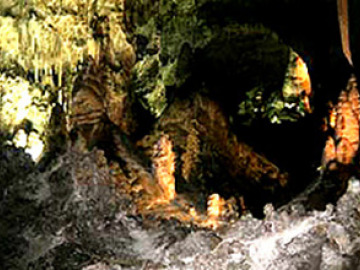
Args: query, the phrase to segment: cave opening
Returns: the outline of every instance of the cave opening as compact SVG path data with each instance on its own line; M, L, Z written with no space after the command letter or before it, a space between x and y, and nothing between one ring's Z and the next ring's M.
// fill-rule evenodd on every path
M198 16L207 22L213 32L212 39L195 49L190 41L180 42L176 61L171 60L173 56L168 50L150 47L150 40L139 34L138 60L144 62L144 70L134 76L130 89L133 101L131 117L136 126L133 131L112 131L110 136L118 137L114 147L105 146L109 158L115 157L127 178L134 174L146 175L139 180L145 194L164 193L162 200L177 204L186 204L187 210L195 209L204 214L214 194L219 194L224 201L229 201L239 214L249 210L255 217L262 217L264 204L271 203L278 207L288 203L315 182L321 187L308 205L323 209L328 202L334 202L344 191L343 179L336 182L335 178L345 178L354 172L354 163L335 161L336 172L329 171L323 163L325 148L329 135L339 145L340 127L330 127L329 120L330 102L340 113L342 106L337 104L341 90L346 89L351 73L358 73L348 63L342 52L338 26L336 5L324 0L317 4L307 3L300 5L290 1L285 7L278 3L254 3L250 5L228 1L216 4L204 4L198 11ZM158 87L159 71L171 65L175 66L170 84L165 86L166 106L161 105L163 97L159 96L152 100L154 107L143 98L152 94L143 81L152 80L151 88ZM311 86L297 85L299 65L306 66L306 74L311 80ZM307 17L300 29L292 18L299 18L306 13ZM320 19L318 14L325 10L325 16ZM305 98L309 101L311 108L306 108ZM355 49L353 62L357 62ZM102 145L109 144L106 137ZM162 41L166 47L166 36ZM156 176L161 171L162 176Z
M266 119L256 119L249 125L244 125L244 119L236 115L238 108L239 100L243 99L245 90L255 86L251 78L254 68L262 75L255 77L256 84L263 83L268 75L272 81L266 85L269 92L279 87L281 74L285 73L284 69L266 64L266 54L262 55L261 66L245 53L259 54L255 49L248 47L245 40L228 38L216 40L205 48L194 52L192 65L196 79L186 87L193 89L204 85L208 87L204 93L220 103L225 112L231 119L230 129L235 133L238 139L250 145L254 151L265 156L290 176L287 189L277 192L259 192L255 186L247 189L241 184L237 186L236 181L224 172L208 176L207 189L210 193L215 192L229 199L232 193L238 197L245 194L245 199L254 215L261 217L264 203L271 202L277 206L285 204L307 188L310 184L323 178L345 178L356 172L356 160L340 168L338 172L329 172L322 168L322 161L328 136L334 136L334 130L326 128L330 108L329 104L337 104L341 90L346 89L352 73L358 74L358 68L350 66L342 52L336 5L327 1L297 4L289 2L284 11L284 7L281 3L259 4L262 8L252 9L251 5L245 8L233 1L228 1L215 8L211 4L203 6L200 14L215 26L225 29L228 24L249 22L254 23L261 21L265 25L277 31L284 42L291 45L307 62L313 91L311 102L314 109L312 113L294 122L290 121L275 125ZM344 191L342 180L337 183L330 184L332 191L323 191L326 195L320 195L322 202L313 202L309 204L322 210L328 202L335 202ZM358 31L355 18L351 18L350 24L353 28L352 45L356 44L354 37ZM295 18L307 17L303 24L299 25L285 15ZM211 157L201 161L213 166L215 160ZM252 66L243 70L238 67L245 63ZM257 38L255 33L250 39L250 45ZM354 62L357 62L357 49L354 49ZM278 54L277 61L281 63L281 54ZM277 54L276 49L272 49L271 54ZM317 15L325 12L325 17ZM220 167L227 163L220 163Z

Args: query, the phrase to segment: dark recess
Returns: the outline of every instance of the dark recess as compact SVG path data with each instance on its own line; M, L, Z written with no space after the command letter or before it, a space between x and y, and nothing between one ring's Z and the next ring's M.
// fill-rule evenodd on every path
M290 174L290 197L300 192L319 175L316 169L320 164L323 148L325 144L326 134L321 130L322 120L328 113L327 105L329 101L336 103L340 90L344 89L351 73L355 73L359 77L360 73L357 64L360 60L360 24L356 10L360 10L360 4L356 1L349 1L349 27L353 60L356 69L351 68L342 52L338 22L336 1L323 0L317 1L288 1L284 0L268 1L235 1L228 0L207 2L200 10L200 16L215 28L221 29L231 24L247 24L252 25L261 24L277 33L284 43L290 46L307 62L312 82L313 94L311 102L314 109L313 114L309 115L295 123L284 123L280 125L274 125L265 120L260 120L250 127L241 126L241 120L235 119L232 128L242 140L253 146L256 151L263 154L281 168ZM211 91L213 98L221 103L227 112L233 116L236 111L235 101L241 99L235 85L241 83L242 75L246 78L246 74L236 73L236 61L239 57L236 53L241 53L236 50L236 42L221 42L215 46L221 49L218 55L213 55L216 62L195 63L198 77L202 78L216 89L220 87L221 91ZM250 88L249 82L244 81L244 88ZM325 195L324 201L334 201L333 197L328 199ZM276 204L284 203L277 200Z

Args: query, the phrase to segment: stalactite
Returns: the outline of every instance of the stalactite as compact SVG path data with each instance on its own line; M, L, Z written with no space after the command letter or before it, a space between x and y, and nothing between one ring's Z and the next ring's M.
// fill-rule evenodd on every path
M352 57L350 48L349 39L349 35L348 14L348 5L347 0L337 0L338 14L338 19L340 28L341 40L343 52L348 61L350 65L353 65L352 61Z

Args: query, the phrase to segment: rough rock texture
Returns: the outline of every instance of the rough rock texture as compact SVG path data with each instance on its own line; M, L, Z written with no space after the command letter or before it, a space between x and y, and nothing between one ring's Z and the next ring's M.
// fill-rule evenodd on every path
M176 221L163 221L149 218L145 220L136 214L130 201L123 195L114 193L114 187L109 180L109 172L102 151L94 150L88 153L68 152L52 162L48 169L41 173L29 165L31 169L24 173L10 164L30 164L28 155L14 155L18 150L11 147L1 148L1 172L4 177L12 177L12 181L5 183L0 208L2 218L0 222L2 243L1 254L4 269L186 269L350 269L360 269L360 182L355 179L350 180L347 192L341 197L336 206L328 205L325 211L308 211L300 204L293 204L288 211L275 211L271 205L267 205L264 210L266 217L262 220L256 219L248 215L233 223L216 231L204 230L183 225ZM12 154L12 161L3 158Z
M292 48L306 56L305 50L319 43L310 53L324 52L317 62L324 61L318 68L318 82L330 84L340 75L319 70L329 62L323 60L333 54L326 51L336 51L336 46L328 45L335 31L325 32L324 29L333 29L329 20L314 21L318 16L309 10L312 20L304 20L301 30L294 26L294 12L299 10L297 4L286 1L287 11L277 18L271 11L284 12L279 0L261 4L262 1L206 0L162 1L128 0L118 16L124 26L113 16L109 23L111 47L88 44L96 63L98 49L108 53L105 58L112 72L104 70L109 78L116 78L108 85L111 91L100 94L104 100L97 100L90 90L99 91L105 80L97 70L78 78L80 82L89 75L95 75L77 90L72 88L73 74L66 73L62 68L69 57L74 69L83 54L63 54L61 59L54 60L57 78L49 77L45 66L27 67L26 80L47 84L45 79L51 79L51 87L67 85L66 91L73 91L74 100L94 102L93 114L83 110L72 115L79 125L102 124L104 113L120 130L111 130L112 138L104 135L103 142L117 153L105 153L95 147L90 151L75 150L82 143L74 137L73 149L67 149L66 135L56 140L58 130L54 129L54 140L49 139L49 156L36 167L23 150L0 144L0 244L0 260L4 269L274 269L359 269L360 243L359 239L360 199L359 181L352 179L346 192L346 185L353 172L349 167L324 172L322 178L281 210L275 211L271 205L265 206L265 219L257 219L247 215L215 231L207 230L169 218L165 220L154 214L140 215L129 195L120 193L118 186L124 183L111 182L115 169L105 157L114 158L120 167L129 167L128 176L151 176L147 166L137 161L137 152L120 144L123 139L130 145L145 135L166 131L174 138L176 157L183 162L181 170L184 187L188 179L210 181L212 174L216 186L219 176L230 179L222 170L230 171L234 178L256 180L257 172L266 179L272 171L277 179L284 179L277 168L259 155L251 155L252 150L237 142L229 132L239 133L246 139L242 126L267 123L269 130L275 128L269 123L299 119L305 107L298 95L299 90L294 83L286 89L297 94L284 103L283 85L289 65ZM312 178L303 176L315 156L311 150L318 124L310 122L289 133L286 127L265 139L266 129L255 130L253 141L270 142L282 158L293 162L295 169L289 174L306 183ZM134 100L133 111L145 110L144 115L138 113L140 130L134 139L127 130L127 107ZM94 16L94 22L85 16L72 15L86 20L95 39L101 39L103 25L95 18L101 14ZM246 182L241 182L246 201L269 201L259 192L248 193ZM196 93L212 100L200 99L199 110L186 104L198 101L191 99ZM192 117L181 117L178 125L173 126L172 112L179 117L179 111ZM332 14L328 4L319 8L328 18ZM281 190L273 195L278 201L283 196L294 195ZM245 157L236 161L240 146L244 146ZM319 211L312 208L323 208L328 201L338 204ZM305 42L294 47L294 35ZM15 49L8 41L9 36L5 36L1 43ZM283 138L292 138L291 146L285 147ZM217 109L218 105L227 111L220 118ZM15 18L5 18L10 22L3 27L16 23ZM36 17L42 12L27 10ZM32 61L35 50L26 55ZM66 12L77 13L70 5ZM72 34L72 24L60 21L68 26ZM309 8L305 1L300 11ZM101 1L92 1L94 9ZM309 33L304 39L300 33L304 31ZM57 12L56 0L51 6ZM274 24L270 23L270 17L276 17ZM215 159L215 151L223 158ZM90 126L83 126L84 135ZM10 15L16 13L6 6ZM287 181L279 181L277 186L281 186ZM283 152L278 145L290 150ZM25 52L17 51L15 58ZM230 166L220 160L231 161ZM34 23L35 30L42 26ZM318 5L331 3L325 0ZM46 74L42 79L39 70ZM202 171L199 164L207 166ZM275 170L266 170L266 165ZM320 85L319 90L328 88Z

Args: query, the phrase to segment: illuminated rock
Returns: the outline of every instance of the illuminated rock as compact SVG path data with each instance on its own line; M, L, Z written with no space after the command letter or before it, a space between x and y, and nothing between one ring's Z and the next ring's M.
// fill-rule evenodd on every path
M334 130L334 137L329 137L326 143L323 155L323 166L326 166L330 161L335 160L343 164L351 164L354 158L358 154L359 142L359 92L358 92L356 79L354 75L352 75L348 83L346 90L343 90L340 94L337 105L331 109L329 117L329 128Z

